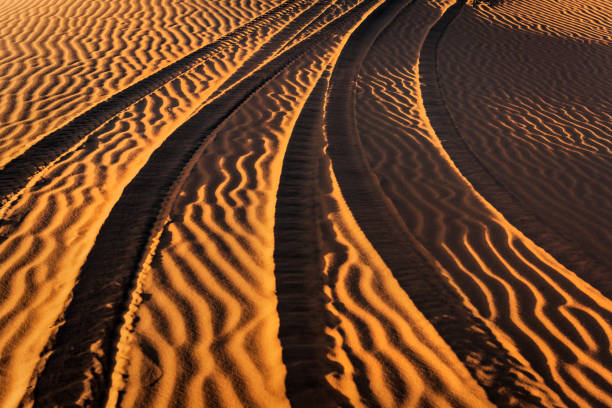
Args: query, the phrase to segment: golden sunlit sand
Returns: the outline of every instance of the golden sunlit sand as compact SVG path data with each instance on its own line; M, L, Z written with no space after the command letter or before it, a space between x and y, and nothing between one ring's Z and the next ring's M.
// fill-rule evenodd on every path
M24 0L0 0L0 407L612 407L612 2L605 0L358 0Z

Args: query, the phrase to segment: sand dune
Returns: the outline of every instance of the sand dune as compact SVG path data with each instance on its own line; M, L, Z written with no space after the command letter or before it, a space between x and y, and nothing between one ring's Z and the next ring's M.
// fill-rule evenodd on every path
M611 139L609 85L610 6L593 0L511 1L495 6L440 0L136 1L26 1L0 4L0 406L159 407L308 407L365 406L396 407L612 407L612 290L610 244Z
M214 54L179 77L168 82L100 125L29 180L24 188L12 196L2 209L4 222L1 233L6 237L0 245L4 272L3 283L12 295L4 299L1 307L7 335L6 354L10 350L15 358L4 360L7 367L17 363L26 372L28 364L33 370L49 335L41 335L41 331L51 333L53 324L64 308L74 282L101 225L125 186L145 163L152 151L214 91L233 71L287 24L285 18L288 13L298 11L306 2L295 5L289 5L268 17L266 26L260 21L256 29L248 32L253 40L252 52L245 52L240 40L245 41L246 35L237 40L229 41L222 51ZM29 353L28 357L13 349L15 342L8 333L13 329L22 336L30 332L35 345L23 342L17 344ZM29 287L20 290L18 285L33 271L39 276ZM28 374L17 375L23 388L16 385L7 386L12 392L24 392ZM30 304L19 304L19 293L25 291L31 300ZM269 58L269 53L265 52L259 58ZM37 280L44 281L45 285L35 284ZM12 381L8 375L3 380Z
M269 404L276 406L284 405L283 372L274 370L280 363L280 348L277 344L273 268L269 230L273 222L275 188L280 171L280 163L295 117L280 112L298 112L321 70L322 61L315 61L305 66L290 66L279 74L279 78L253 95L216 130L211 141L180 188L180 192L169 213L170 222L166 225L150 267L145 264L141 279L151 275L151 284L143 283L143 291L151 294L151 300L139 307L138 342L148 347L129 347L129 334L119 342L119 352L132 371L124 400L127 405L196 406L203 404L262 406ZM122 360L118 361L112 394L121 389ZM201 355L203 364L196 364L191 355ZM154 392L146 386L158 379ZM155 372L165 373L161 378L154 378Z
M139 307L140 318L128 359L130 370L123 400L126 405L198 406L202 404L262 406L290 404L297 406L334 406L342 404L426 404L446 406L485 404L484 395L429 324L419 314L359 230L342 199L324 152L320 125L327 79L323 78L302 111L305 100L331 55L313 61L315 74L303 85L295 74L310 71L297 65L287 67L278 78L258 91L215 132L215 137L188 178L174 207L151 266L151 283L142 289L152 297ZM314 238L311 262L324 266L317 278L316 269L302 268L302 275L296 271L301 262L295 254L280 250L296 251L295 211L305 211L315 218L302 227L305 237ZM287 402L278 398L284 393L277 376L265 375L281 354L287 368ZM303 116L284 116L282 123L273 115L253 120L254 109L271 104ZM268 280L276 274L281 344L276 343L276 319L264 305L276 303ZM313 200L318 194L325 197L313 213L311 204L301 205L291 188L301 181L306 182L304 199ZM195 354L203 355L210 364L195 366L182 358ZM269 238L272 227L279 241L272 264ZM328 314L330 320L308 322L308 312ZM367 285L363 289L353 285L354 275L363 273ZM364 337L383 342L372 352ZM290 150L281 169L278 165L290 139ZM246 343L266 343L261 347L249 348ZM274 198L279 188L274 225ZM310 146L312 160L305 160ZM306 144L306 152L294 142ZM195 236L200 247L193 247ZM200 326L208 321L213 327ZM468 383L472 392L464 392ZM201 290L186 289L195 286Z

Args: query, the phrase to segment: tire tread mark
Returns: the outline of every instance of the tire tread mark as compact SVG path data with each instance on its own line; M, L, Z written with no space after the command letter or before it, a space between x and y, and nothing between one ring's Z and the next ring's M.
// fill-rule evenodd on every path
M397 14L395 10L401 2L387 2L376 16L379 21L358 29L345 48L332 75L327 111L326 124L329 143L328 151L343 195L356 220L381 257L391 270L400 285L472 374L483 388L492 402L502 406L543 406L541 400L519 384L516 372L520 371L526 376L530 376L508 352L485 324L467 309L459 296L439 270L436 262L412 235L393 205L384 193L374 173L370 168L357 132L355 109L355 84L361 62L376 39L392 21ZM476 375L481 366L487 366L488 381L484 382Z
M79 280L72 292L72 299L60 320L61 324L41 355L50 355L32 382L35 386L31 392L36 406L72 405L82 393L83 382L89 377L93 401L86 401L87 406L103 407L115 358L116 346L124 313L133 293L140 264L150 249L150 239L163 224L163 208L171 205L168 195L186 166L204 143L208 143L210 134L255 92L285 68L336 32L341 32L344 24L352 16L342 16L320 32L278 56L209 104L179 127L152 155L140 172L125 189L103 225L80 273ZM98 352L91 349L96 343ZM88 311L86 322L83 311ZM99 367L95 373L91 367ZM142 294L143 300L146 301L146 294Z
M317 199L319 167L323 136L321 132L322 122L322 105L328 82L328 75L324 75L319 81L301 112L288 145L283 164L277 198L274 233L275 237L274 262L278 303L277 308L280 323L279 336L282 347L283 361L287 370L286 393L292 407L326 407L349 406L349 401L328 384L325 375L342 370L326 357L333 340L325 332L325 327L333 323L334 318L326 309L326 304L329 300L324 293L325 280L319 228L312 224L318 222L320 209Z
M612 283L608 268L586 250L577 242L565 236L546 223L527 207L489 171L459 132L446 103L444 95L445 91L442 85L437 68L438 54L438 46L447 28L460 13L462 6L453 6L430 31L423 45L419 60L419 75L421 79L421 93L428 117L443 146L459 170L480 194L514 226L539 246L543 248L559 262L595 287L606 297L612 298Z
M64 126L47 135L29 148L23 153L6 164L0 171L0 202L3 206L21 189L25 186L29 179L89 134L132 105L206 60L211 56L222 52L230 44L241 40L259 27L268 19L281 19L308 2L304 0L286 0L286 1L222 37L213 43L206 45L123 90L115 94L106 100L99 103L70 121Z

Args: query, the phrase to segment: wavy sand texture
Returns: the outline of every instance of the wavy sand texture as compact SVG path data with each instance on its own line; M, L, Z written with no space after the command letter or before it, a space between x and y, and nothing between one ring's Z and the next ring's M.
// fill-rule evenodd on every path
M183 191L174 205L149 272L152 278L141 289L150 296L140 307L133 343L124 357L129 361L127 382L121 406L199 406L203 401L210 406L279 406L291 402L292 406L380 405L487 406L486 397L446 345L406 296L355 223L342 199L328 160L325 156L322 123L326 79L322 79L303 110L307 98L335 48L330 47L326 56L292 65L253 96L221 126L183 186ZM299 383L300 389L287 389L288 402L283 396L281 350L287 371L287 388ZM276 274L281 345L275 335L279 323L274 312L274 274ZM302 237L296 236L296 211L307 213ZM319 264L300 275L296 274L303 262ZM314 253L303 254L304 243L314 239ZM311 371L318 364L337 368L329 372ZM319 361L309 361L311 348L322 348L313 352ZM317 333L300 332L305 325L315 329ZM280 168L289 141L291 151ZM306 194L295 198L293 187ZM285 241L274 243L269 240L275 235ZM272 248L284 248L272 258ZM190 358L196 354L202 357L196 362ZM321 211L307 211L315 206Z
M425 112L420 95L418 73L418 46L427 33L422 14L411 15L406 13L380 38L368 56L361 72L357 111L359 133L369 162L381 185L408 228L435 258L474 315L484 320L503 346L515 360L516 379L494 384L494 366L485 371L481 361L475 375L483 387L489 387L490 397L500 386L503 394L503 388L517 386L536 398L531 402L537 405L604 406L610 403L609 389L612 378L610 371L610 301L561 265L512 226L474 190L458 172L434 133L427 116L435 112ZM518 395L506 394L508 400L496 402L504 405L525 404ZM416 40L402 42L405 47L398 48L391 38L412 38ZM469 359L487 358L473 355ZM474 362L465 361L469 367Z
M194 407L198 406L295 407L612 407L612 281L605 275L611 261L612 139L609 69L612 5L592 0L507 0L502 6L451 7L453 0L269 0L0 1L0 406ZM436 23L444 14L452 24Z
M449 28L440 43L438 71L447 104L459 132L470 148L492 175L543 221L607 266L612 267L611 246L612 214L612 85L608 73L611 59L609 38L580 30L596 30L598 26L610 29L612 22L609 2L583 0L575 2L558 1L546 6L541 2L510 2L505 6L482 11L467 7ZM532 20L556 21L524 30L519 23L525 20L528 14ZM574 35L557 35L553 28L558 26Z
M95 1L41 1L7 2L0 12L0 138L0 168L27 149L32 144L78 115L121 90L244 24L282 1L184 1L180 2L131 0Z
M394 275L371 245L354 218L343 196L334 172L334 164L327 153L327 140L323 137L323 150L317 150L319 167L314 173L319 203L315 207L318 214L318 252L323 264L324 305L331 318L325 332L333 340L327 357L343 368L327 374L328 382L346 397L351 406L489 406L486 396L465 368L400 286ZM327 111L331 100L328 93L321 119L325 131L330 130L327 115L335 115ZM349 43L346 48L357 47L360 42ZM353 69L342 64L335 69Z
M149 240L150 235L156 237L165 222L167 205L176 195L176 187L189 167L196 148L209 140L209 134L252 93L268 81L290 62L311 52L314 45L334 37L327 31L302 42L273 60L204 107L171 135L153 155L125 190L107 218L85 263L73 293L74 297L64 314L65 323L61 326L55 339L47 345L53 352L40 375L33 394L37 404L66 404L74 402L70 397L85 392L89 400L105 398L115 353L115 330L121 325L122 315L138 266L147 247L154 244L155 239ZM317 14L316 4L290 22L289 27L296 25L301 29L303 24ZM84 310L92 322L85 333L80 325ZM270 44L282 44L286 36L281 32ZM329 29L344 31L343 25L334 22ZM347 16L348 23L360 15ZM277 49L272 46L265 49Z
M244 39L227 41L222 50L144 97L107 121L40 172L2 209L3 221L0 231L2 238L0 249L3 270L2 283L5 295L0 306L2 334L0 344L4 358L2 364L8 374L2 378L1 393L9 405L21 398L41 353L57 320L69 299L69 295L78 273L102 223L124 188L144 164L150 155L179 124L184 120L245 61L251 57L292 19L307 2L302 1L288 7L269 17ZM269 52L264 52L261 58L269 58Z
M509 1L502 2L494 7L489 6L485 3L479 4L478 15L486 20L494 20L496 24L514 30L523 30L540 35L565 37L584 42L609 42L612 38L612 31L610 23L610 16L612 12L612 4L607 1L585 0L535 0L529 2Z
M326 54L292 64L252 96L216 130L210 143L185 181L170 214L170 220L161 235L159 246L150 266L151 279L142 288L152 296L138 310L138 322L134 340L122 339L120 353L129 365L129 375L122 406L139 406L286 406L280 345L276 336L278 321L275 312L273 249L273 230L275 198L283 157L291 131L303 104L325 66ZM114 378L115 391L122 389L120 371ZM129 348L128 341L137 342Z
M342 368L339 372L328 373L327 380L355 407L379 406L384 407L402 406L469 407L482 407L493 406L471 375L398 283L393 273L385 264L361 230L344 201L330 162L326 157L328 164L321 209L327 218L320 223L322 240L321 244L326 282L324 290L328 298L326 309L337 321L325 331L334 341L328 356Z
M95 137L92 133L107 122L117 121L125 111L151 97L168 85L172 86L173 90L180 94L185 87L188 92L195 94L195 100L215 99L225 91L252 74L254 69L279 54L287 44L318 11L320 2L314 3L304 0L284 3L268 11L215 41L147 77L98 104L66 125L49 134L5 166L0 175L0 202L10 201L18 190L33 176L59 156L67 151L76 147L88 138ZM192 103L182 106L178 103L166 109L177 107L187 112L193 108ZM220 86L221 80L227 81ZM294 19L296 11L299 17Z

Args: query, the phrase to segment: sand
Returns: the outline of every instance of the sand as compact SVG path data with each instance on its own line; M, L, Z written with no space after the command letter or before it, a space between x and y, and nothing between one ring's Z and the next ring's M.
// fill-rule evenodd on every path
M373 407L612 407L612 252L612 193L610 47L611 5L593 0L508 0L500 5L456 3L452 0L116 1L0 1L0 406L163 407Z

